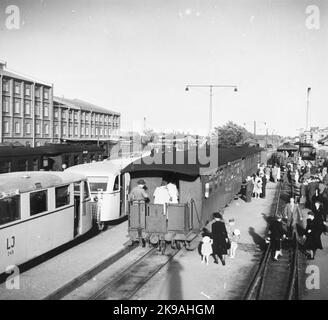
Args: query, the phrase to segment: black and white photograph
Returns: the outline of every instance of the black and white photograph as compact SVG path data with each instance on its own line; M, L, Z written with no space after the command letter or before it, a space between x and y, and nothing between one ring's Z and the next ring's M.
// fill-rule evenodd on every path
M107 300L109 318L177 316L220 316L217 300L328 300L328 0L0 0L0 300Z

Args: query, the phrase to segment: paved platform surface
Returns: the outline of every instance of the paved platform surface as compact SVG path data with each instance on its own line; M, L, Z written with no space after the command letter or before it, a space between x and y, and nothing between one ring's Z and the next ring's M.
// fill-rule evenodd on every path
M128 235L128 222L126 221L104 232L99 234L85 242L82 243L25 272L20 275L20 288L10 290L6 288L6 283L0 284L0 300L17 299L25 300L26 299L43 299L66 284L104 260L114 255L122 249L125 243L129 240Z
M241 230L241 234L240 243L236 255L234 259L227 258L225 267L220 263L215 265L211 256L209 265L201 264L201 257L197 249L193 251L182 250L174 259L173 263L163 269L144 287L136 294L135 299L139 300L143 299L160 300L174 299L179 300L187 299L194 300L241 299L246 291L250 280L256 270L262 254L258 247L262 244L267 225L265 217L270 215L277 185L273 183L269 183L267 189L267 195L266 199L252 199L252 203L247 203L240 199L234 201L225 209L224 218L226 220L233 217L236 221L235 227Z

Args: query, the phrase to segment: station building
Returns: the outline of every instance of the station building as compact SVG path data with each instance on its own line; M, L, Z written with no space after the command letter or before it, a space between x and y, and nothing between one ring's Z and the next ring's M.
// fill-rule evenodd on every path
M0 122L1 126L0 135L0 144L36 147L51 143L60 143L63 141L79 142L84 141L100 143L98 141L114 141L118 140L120 129L120 113L115 112L78 99L69 99L54 97L53 84L39 81L7 70L6 63L0 61Z

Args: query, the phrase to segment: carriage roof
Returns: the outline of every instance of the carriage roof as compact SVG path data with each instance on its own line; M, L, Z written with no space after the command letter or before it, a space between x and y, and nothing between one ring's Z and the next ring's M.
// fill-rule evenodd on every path
M123 169L133 161L137 160L137 156L133 158L122 158L118 159L106 160L99 162L87 163L73 166L65 170L65 172L82 173L87 176L115 176L121 173L122 169Z
M0 174L0 193L5 192L9 192L17 190L21 193L28 192L43 188L47 188L79 181L87 178L80 174L67 173L61 172L44 172L34 171L32 172L16 172L10 173Z
M187 176L196 177L207 171L209 172L230 163L257 153L264 149L257 147L251 147L247 145L241 145L243 146L225 147L227 148L219 147L218 150L218 162L210 165L200 163L195 154L196 152L196 148L185 151L172 151L176 154L170 157L166 157L172 161L165 161L165 152L159 152L129 164L122 172L151 172L160 171L176 173ZM195 164L188 164L188 156L192 159L197 159ZM178 159L184 159L183 164L180 164ZM200 148L200 150L205 151Z

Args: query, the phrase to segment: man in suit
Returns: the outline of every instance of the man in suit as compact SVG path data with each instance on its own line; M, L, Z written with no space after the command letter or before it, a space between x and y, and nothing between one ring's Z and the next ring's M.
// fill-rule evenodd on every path
M287 221L287 231L288 237L291 237L294 229L298 221L302 221L302 215L299 207L297 203L296 205L294 198L292 197L291 196L290 201L285 207L283 214L284 219L288 220Z

